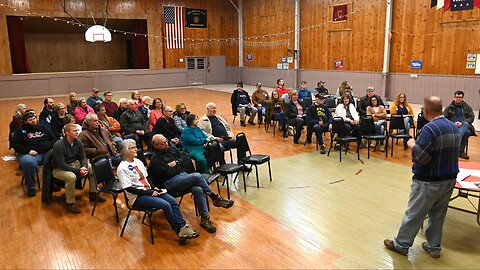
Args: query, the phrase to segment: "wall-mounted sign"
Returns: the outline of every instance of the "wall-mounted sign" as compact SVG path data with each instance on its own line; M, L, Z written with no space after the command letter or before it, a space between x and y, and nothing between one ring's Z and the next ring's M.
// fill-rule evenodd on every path
M334 63L334 67L337 68L343 68L343 60L335 60Z
M476 61L476 54L467 54L467 61L472 62L472 61Z
M293 63L293 57L287 57L287 63Z
M475 74L480 74L480 54L477 54L476 61L475 70Z
M289 64L287 63L283 63L283 69L289 69Z
M412 60L411 63L411 69L422 69L423 64L422 60Z
M277 69L281 70L283 68L283 64L281 63L277 63Z
M247 54L246 57L246 61L252 61L253 59L253 54Z
M287 62L287 58L286 57L282 57L281 60L282 63L286 63Z
M475 62L467 62L466 67L466 69L475 69Z
M188 28L207 28L207 10L205 9L191 9L187 8L185 9L186 17L186 25L184 25Z
M334 22L345 21L347 20L348 10L348 4L343 4L339 5L333 6L333 12L332 21Z

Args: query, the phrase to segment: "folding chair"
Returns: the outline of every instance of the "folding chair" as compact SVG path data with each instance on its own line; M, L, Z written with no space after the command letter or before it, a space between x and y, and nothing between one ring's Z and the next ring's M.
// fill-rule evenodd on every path
M342 144L345 144L345 153L346 155L348 151L348 147L351 142L355 142L357 147L357 154L358 160L360 160L359 151L359 141L357 137L352 136L345 130L343 118L339 117L334 117L332 122L331 141L327 156L329 156L331 150L334 142L339 144L340 148L339 152L340 156L340 163L342 160Z
M392 140L391 155L393 158L394 140L397 139L402 139L407 140L411 138L410 134L406 134L406 129L404 121L404 116L400 115L391 115L390 125L389 128L388 135ZM403 150L406 150L405 146Z
M108 193L112 195L113 199L113 205L115 209L116 218L116 222L119 223L118 211L116 201L118 194L123 191L122 185L115 176L109 160L107 156L100 156L92 159L92 167L95 178L95 183L97 191L95 202L92 211L91 215L93 216L97 205L98 199L100 193ZM101 187L97 186L101 183Z
M257 184L257 188L259 188L259 183L258 170L257 165L262 165L260 164L268 163L269 178L272 182L271 172L270 157L269 155L264 155L258 154L252 155L249 146L245 133L241 132L236 135L237 147L237 160L242 164L250 164L251 166L255 166L256 178ZM246 175L248 176L250 172Z
M388 142L387 137L385 133L381 135L377 134L376 133L375 124L373 118L370 116L366 116L368 117L363 118L361 124L362 139L363 138L367 140L368 147L367 145L368 160L370 157L370 145L372 140L376 142L374 149L374 151L379 141L384 140L385 142L385 154L387 158L388 156Z

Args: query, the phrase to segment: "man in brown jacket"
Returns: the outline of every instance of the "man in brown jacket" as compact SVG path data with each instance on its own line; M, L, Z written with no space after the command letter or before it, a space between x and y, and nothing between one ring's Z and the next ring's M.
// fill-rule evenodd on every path
M110 161L112 165L118 165L120 161L119 157L117 153L116 146L108 130L104 128L100 127L99 122L98 115L89 112L85 118L82 127L82 131L79 136L79 138L83 144L85 153L88 159L100 156L105 155L109 156Z
M263 123L263 115L265 114L266 102L268 101L269 97L269 96L266 90L262 89L262 83L257 83L256 85L256 89L252 94L252 101L253 105L257 108L258 112L258 123L261 124Z

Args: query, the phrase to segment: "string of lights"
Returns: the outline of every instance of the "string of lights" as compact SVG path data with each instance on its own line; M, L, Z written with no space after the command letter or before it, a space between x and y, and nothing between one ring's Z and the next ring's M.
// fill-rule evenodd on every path
M289 39L285 39L270 41L265 41L265 39L270 39L294 34L295 30L289 30L287 31L267 34L250 36L243 37L243 43L245 47L260 48L275 48L289 45ZM225 46L223 45L229 46L238 45L239 37L217 38L191 38L185 37L184 40L186 43L185 47L212 46ZM0 7L8 8L18 13L23 13L27 16L37 16L43 18L65 23L70 25L88 28L92 25L81 23L72 19L68 19L42 14L18 7L8 5L4 3L0 3ZM454 28L428 33L411 33L391 30L392 34L414 36L422 36L437 35L452 31L461 30L468 30L473 31L478 30L480 26L469 28ZM149 38L161 39L164 46L166 45L166 37L156 35L126 31L118 29L112 29L105 27L110 31L117 34L129 35L135 37L139 36ZM322 28L335 21L327 21L321 23L300 28L299 31L302 32L314 29ZM362 11L359 8L358 10L352 11L338 18L339 19L357 14ZM252 41L259 39L264 41Z

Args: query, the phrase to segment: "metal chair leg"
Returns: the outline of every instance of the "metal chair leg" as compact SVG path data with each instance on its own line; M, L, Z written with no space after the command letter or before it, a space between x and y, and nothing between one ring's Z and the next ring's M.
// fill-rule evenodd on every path
M124 226L123 224L122 230L120 236L121 237L123 237L123 234L125 230L129 217L131 213L131 212L130 208L127 214L127 217L125 219Z
M270 160L268 160L268 167L269 173L270 183L272 180L271 171Z

